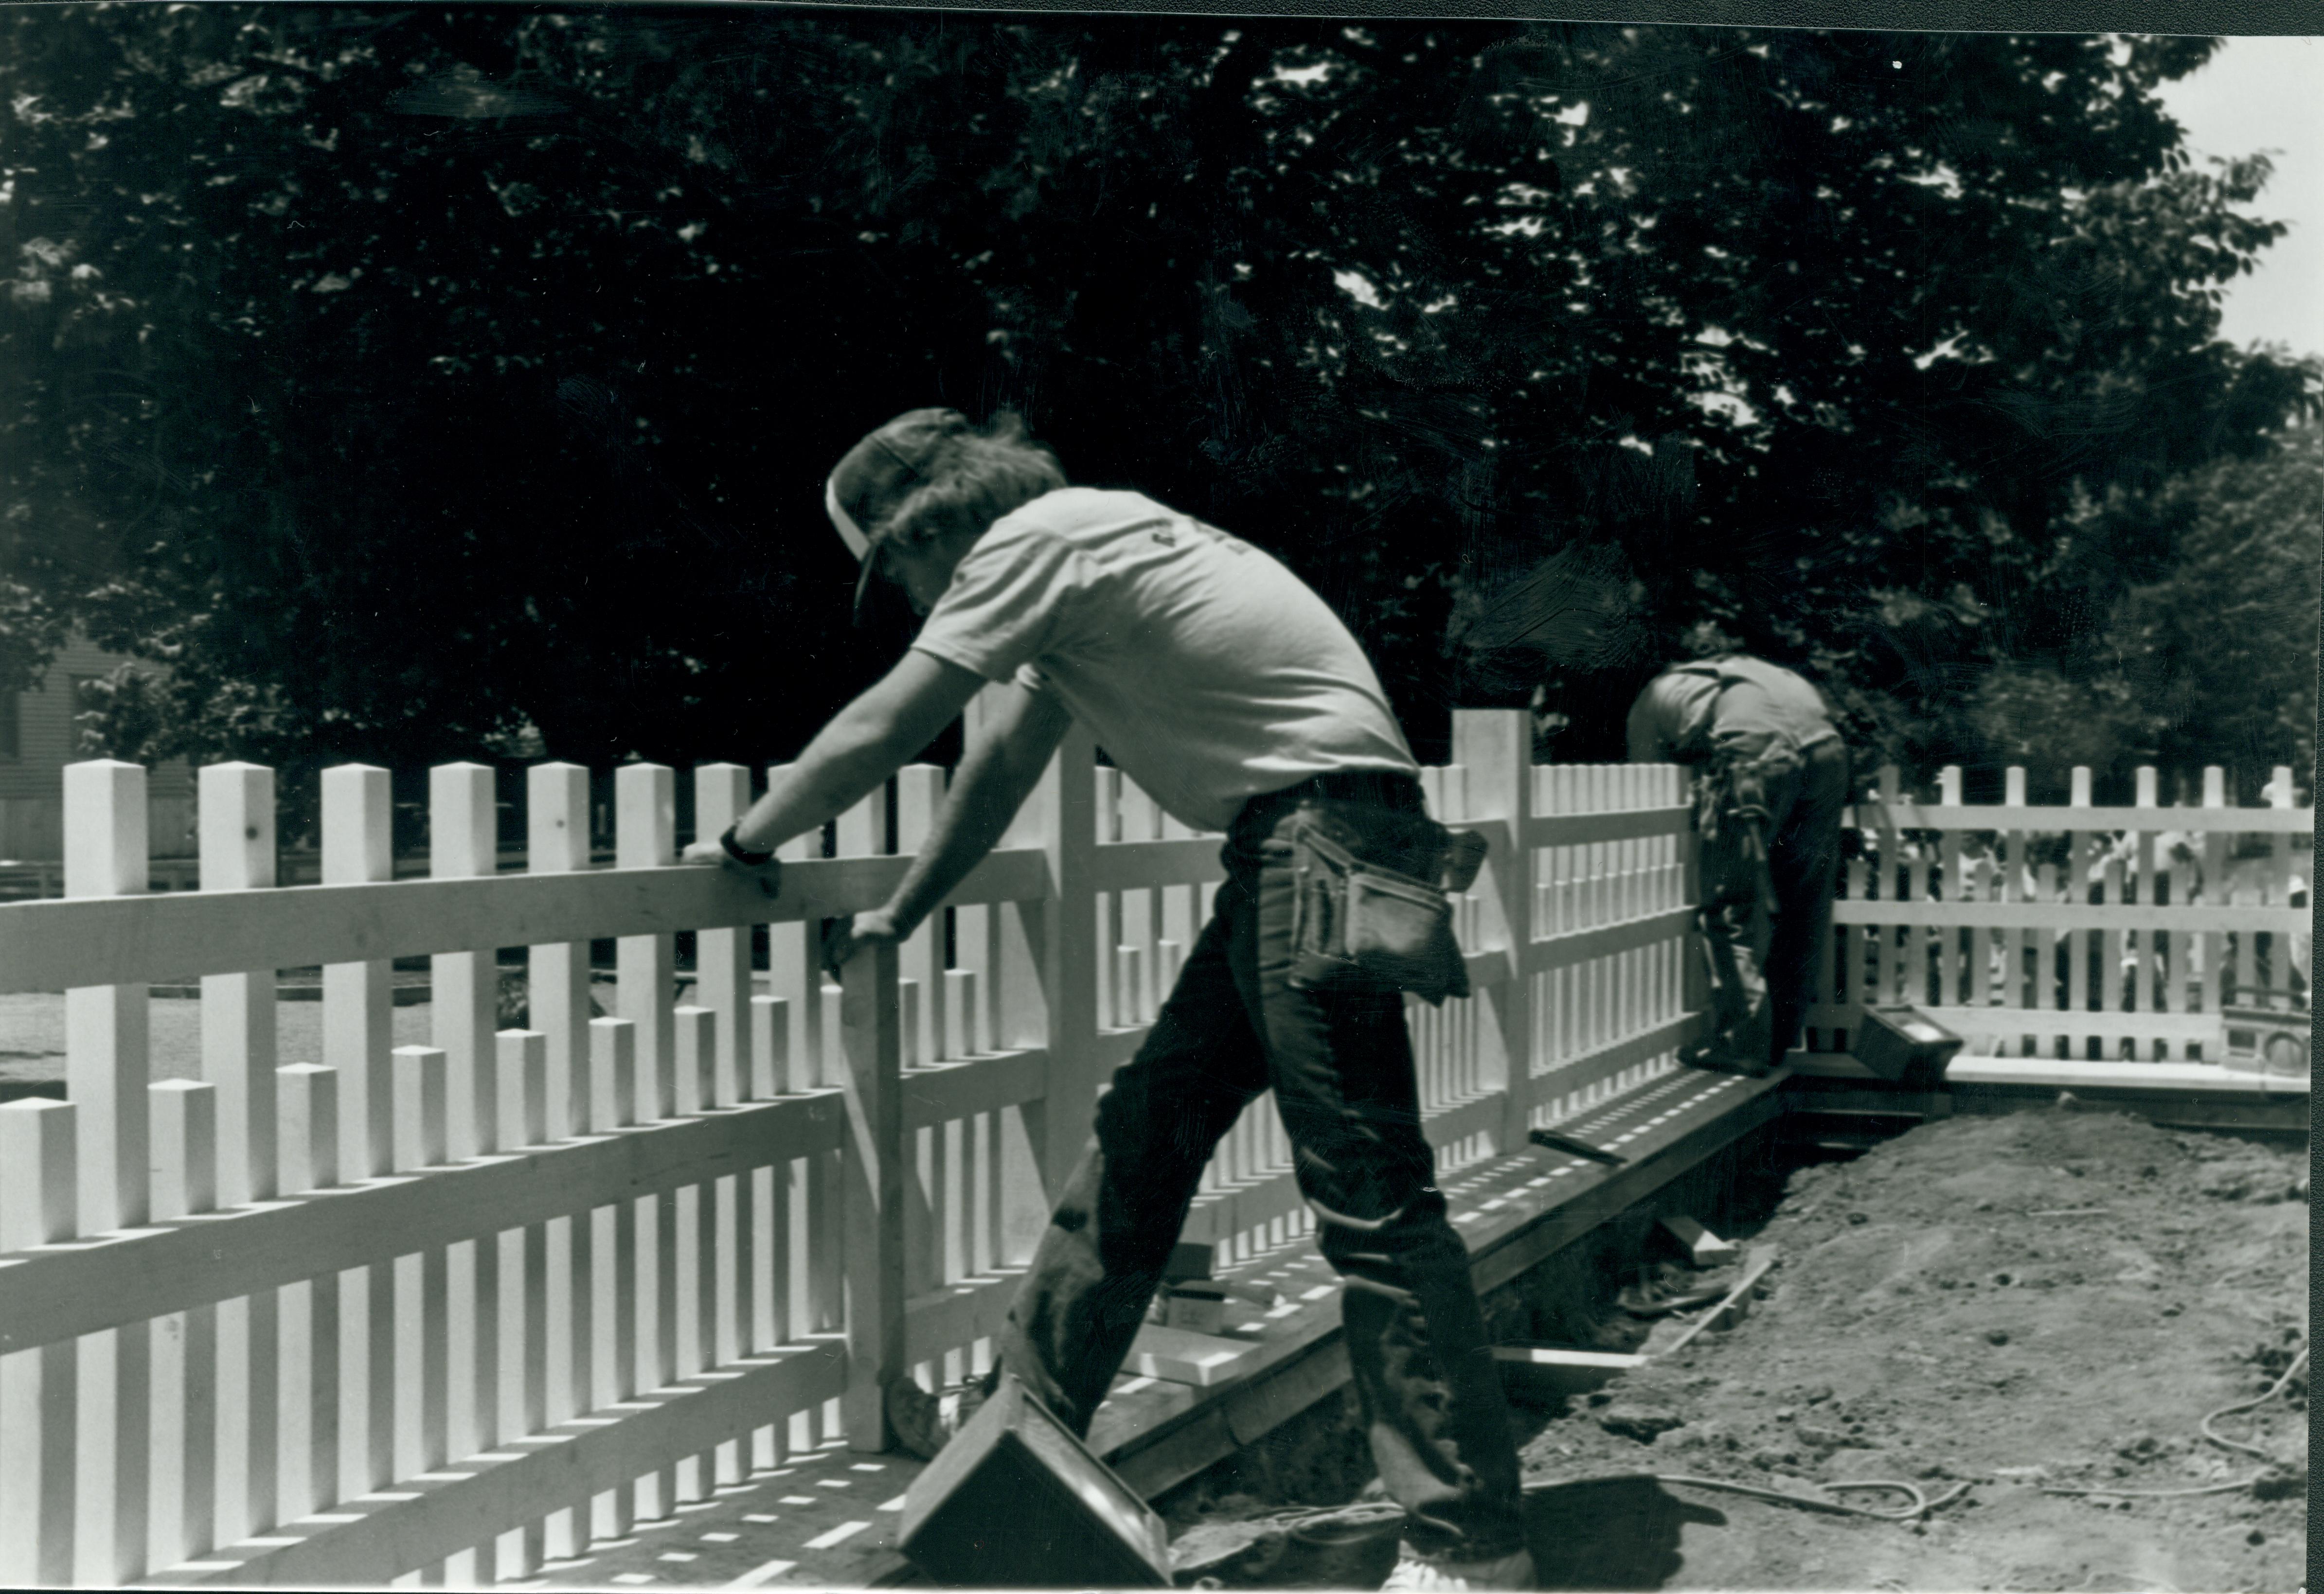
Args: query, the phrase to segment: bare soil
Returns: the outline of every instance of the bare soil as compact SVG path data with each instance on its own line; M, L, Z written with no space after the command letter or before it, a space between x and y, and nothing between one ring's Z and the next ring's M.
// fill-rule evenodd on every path
M2257 1410L2218 1419L2218 1432L2261 1447L2268 1460L2221 1449L2198 1431L2205 1414L2268 1391L2307 1343L2309 1228L2307 1151L2067 1108L1932 1121L1849 1161L1800 1167L1752 1244L1776 1247L1781 1259L1747 1319L1590 1392L1555 1394L1524 1409L1531 1538L1544 1589L2293 1590L2305 1583L2306 1376ZM1332 1546L1278 1536L1209 1571L1228 1586L1376 1587L1394 1552L1385 1538ZM1905 1479L1933 1498L1964 1482L1967 1489L1914 1525L1825 1514L1664 1479L1676 1476L1718 1479L1867 1505L1905 1505L1897 1493L1825 1494L1832 1482ZM1564 1303L1565 1343L1638 1349L1649 1325L1619 1311L1602 1290L1587 1320ZM1206 1503L1189 1543L1271 1509L1247 1497ZM2227 1492L2157 1498L2143 1493L2256 1480Z

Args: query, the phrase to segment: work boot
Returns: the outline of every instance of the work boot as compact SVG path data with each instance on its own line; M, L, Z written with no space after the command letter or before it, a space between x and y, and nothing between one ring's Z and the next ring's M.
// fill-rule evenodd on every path
M1507 1556L1490 1560L1461 1562L1431 1559L1419 1556L1408 1548L1400 1548L1398 1562L1380 1588L1384 1590L1518 1590L1534 1589L1536 1582L1536 1566L1528 1550L1521 1549Z
M953 1414L945 1415L942 1396L928 1394L908 1377L894 1378L883 1391L887 1418L900 1448L924 1460L933 1460L951 1438L970 1423L989 1396L991 1378L973 1380L960 1388Z

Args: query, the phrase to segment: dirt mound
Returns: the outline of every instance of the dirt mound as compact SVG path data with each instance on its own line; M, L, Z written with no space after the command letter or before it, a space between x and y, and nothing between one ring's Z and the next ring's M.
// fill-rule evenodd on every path
M2305 1348L2309 1212L2306 1152L2076 1110L1930 1122L1849 1161L1802 1167L1751 1206L1772 1214L1748 1243L1781 1253L1748 1316L1590 1393L1522 1403L1529 1533L1545 1589L2291 1590L2305 1570L2305 1375L2255 1411L2219 1417L2215 1430L2264 1454L2222 1449L2199 1432L2205 1414L2269 1391ZM1178 1501L1179 1564L1228 1588L1375 1588L1394 1557L1394 1520L1284 1516L1285 1505L1348 1500L1325 1474L1251 1465L1260 1494ZM1622 1309L1707 1281L1653 1255L1643 1211L1600 1230L1596 1253L1530 1276L1514 1315L1563 1343L1649 1351L1676 1332ZM1903 1479L1934 1498L1968 1486L1917 1524L1828 1515L1669 1479L1714 1479L1874 1506L1907 1504L1897 1492L1825 1493L1833 1483ZM1311 1459L1348 1448L1358 1433L1351 1414L1318 1409L1268 1437ZM2226 1491L2155 1498L2137 1492L2224 1487Z
M1824 1516L1680 1485L1659 1486L1691 1508L1637 1514L1650 1546L1593 1522L1587 1535L1537 1542L1546 1588L2294 1589L2304 1574L2305 1377L2264 1407L2215 1424L2284 1465L2256 1490L2148 1499L2134 1491L2200 1488L2253 1477L2265 1463L2206 1442L2198 1430L2205 1413L2266 1391L2306 1342L2308 1217L2305 1153L2068 1109L1931 1122L1850 1162L1800 1169L1757 1242L1781 1248L1766 1296L1741 1326L1643 1367L1549 1422L1526 1449L1529 1479L1583 1480L1621 1472L1721 1478L1812 1493L1830 1481L1910 1479L1933 1496L1965 1479L1969 1491L1919 1526ZM2044 1485L2123 1492L2076 1497L2042 1493Z

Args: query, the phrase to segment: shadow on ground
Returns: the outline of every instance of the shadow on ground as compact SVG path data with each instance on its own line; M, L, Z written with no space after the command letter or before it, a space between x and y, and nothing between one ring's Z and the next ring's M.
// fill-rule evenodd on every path
M1526 1531L1539 1576L1536 1587L1546 1590L1637 1590L1660 1589L1683 1569L1682 1532L1688 1523L1723 1527L1728 1520L1722 1513L1670 1493L1650 1476L1586 1479L1547 1488L1537 1486L1527 1495Z

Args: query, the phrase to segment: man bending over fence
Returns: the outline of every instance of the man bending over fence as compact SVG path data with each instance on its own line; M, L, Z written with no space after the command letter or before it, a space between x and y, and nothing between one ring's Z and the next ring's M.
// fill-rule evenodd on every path
M1345 1277L1344 1323L1354 1380L1382 1480L1409 1516L1392 1588L1526 1588L1533 1571L1520 1534L1518 1466L1462 1243L1449 1223L1422 1124L1401 991L1466 993L1457 951L1438 917L1398 941L1390 903L1383 948L1350 948L1343 915L1351 859L1433 886L1445 871L1448 834L1425 816L1415 760L1360 644L1315 594L1268 554L1137 493L1068 487L1056 460L1007 415L982 431L951 410L918 410L881 427L849 451L827 482L825 509L862 564L857 603L875 569L901 585L926 624L894 670L835 717L726 837L690 847L687 861L765 869L775 847L842 813L924 748L988 681L1004 684L1001 704L968 750L932 834L885 908L857 916L833 957L910 935L998 840L1074 720L1172 816L1227 835L1216 908L1143 1045L1098 1104L1095 1143L1068 1180L1010 1314L999 1365L1084 1435L1138 1332L1213 1146L1256 1095L1272 1086L1323 1254ZM899 1384L890 1395L900 1431L927 1421L928 1397Z
M1799 675L1745 653L1726 652L1671 666L1636 699L1628 721L1628 753L1633 762L1679 762L1697 769L1696 815L1702 880L1700 920L1711 967L1713 1019L1711 1038L1689 1063L1761 1076L1780 1064L1801 1031L1818 954L1829 945L1849 774L1849 756L1821 693Z

